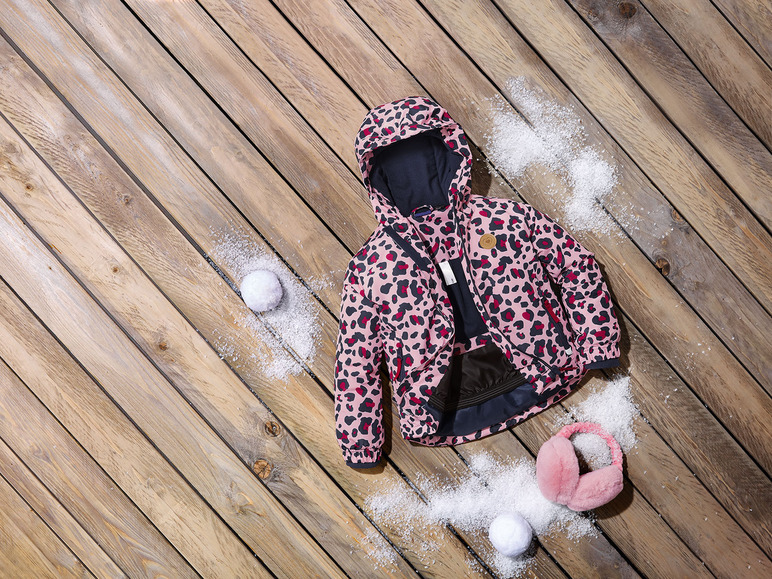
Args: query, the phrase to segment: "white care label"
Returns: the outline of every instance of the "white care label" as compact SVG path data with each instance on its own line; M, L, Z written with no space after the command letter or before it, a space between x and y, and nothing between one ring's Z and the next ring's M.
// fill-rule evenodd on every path
M443 261L439 263L440 269L447 285L451 285L457 283L457 280L454 274L449 261Z

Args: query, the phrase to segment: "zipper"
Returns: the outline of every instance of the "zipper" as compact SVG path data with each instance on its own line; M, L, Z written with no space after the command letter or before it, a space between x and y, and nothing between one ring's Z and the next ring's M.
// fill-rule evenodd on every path
M497 384L471 397L466 398L460 403L453 408L454 411L476 406L481 403L488 401L498 396L511 391L525 384L527 381L523 374L516 370L516 375ZM442 412L446 412L448 409L445 405L445 401L440 399L436 394L432 394L426 402Z
M483 301L477 292L477 288L472 280L470 284L470 291L479 301L482 307L484 319L490 327L494 327L491 321L491 317ZM515 344L512 344L519 352L528 357L537 360L541 365L554 371L557 371L557 368L548 363L541 358L524 350L523 348L519 347ZM469 259L469 253L464 250L464 259L470 272L473 271Z

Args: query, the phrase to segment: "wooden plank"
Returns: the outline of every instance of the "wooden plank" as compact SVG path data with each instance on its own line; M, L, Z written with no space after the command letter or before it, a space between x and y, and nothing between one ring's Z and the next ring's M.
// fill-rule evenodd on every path
M161 532L191 563L200 573L214 577L228 577L260 574L263 567L218 516L174 469L77 363L11 292L5 284L0 283L0 354L49 410Z
M657 0L646 0L643 6L668 33L716 90L764 143L772 149L772 98L769 89L772 84L772 72L768 67L737 33L716 7L716 2ZM763 3L752 2L763 12ZM768 21L767 28L771 30L772 22ZM641 15L637 13L632 15L633 19Z
M0 248L0 275L103 386L111 396L166 456L169 460L219 513L260 558L266 566L281 572L301 572L313 576L320 574L339 576L341 571L245 464L236 458L229 448L182 396L101 309L11 211L5 201L0 206ZM111 282L118 293L123 294L122 286L138 268L125 256L122 261L96 260L98 246L80 246L81 253L90 257L92 265L104 278L116 275ZM142 313L165 325L166 320L148 299L152 296L135 294L144 299ZM263 538L270 535L276 540L269 546ZM73 240L83 239L83 230ZM172 339L177 338L177 333L169 333Z
M373 228L374 222L368 198L364 195L358 178L343 166L321 139L296 114L287 102L279 102L273 107L250 106L245 108L228 106L233 99L245 94L251 95L257 103L268 102L276 91L267 79L211 20L198 4L189 2L149 2L142 0L128 0L128 4L170 51L183 56L183 62L189 73L196 77L211 77L212 70L218 71L219 86L212 96L220 103L227 106L232 120L253 139L259 139L261 152L314 210L324 223L340 232L340 238L350 250L357 250L364 240L358 232ZM79 4L76 9L68 2L54 1L72 22L82 23L97 15L114 26L125 23L120 33L140 43L150 43L146 57L153 66L148 67L147 73L161 76L174 63L148 38L148 34L124 6L118 7L105 0L90 0ZM192 121L195 110L184 113L178 111L164 123L177 134L177 125ZM304 159L303 163L293 162L297 158ZM295 116L296 122L287 122Z
M59 537L90 572L99 577L125 578L127 577L103 549L28 468L18 458L4 442L0 440L0 471L5 479L55 534Z
M551 65L564 81L657 186L678 211L714 250L768 310L772 310L772 242L770 236L704 161L695 154L693 148L675 129L624 69L563 0L534 3L521 0L504 0L499 5L517 29Z
M67 546L45 523L2 476L0 476L0 543L7 558L18 566L12 572L17 577L94 577L78 558ZM0 472L4 470L7 446L0 439L0 456L3 460L0 464ZM0 572L6 576L11 576L11 569L1 565Z
M721 11L723 16L727 18L740 32L745 40L752 46L765 61L768 67L772 67L772 37L769 32L772 27L772 9L767 3L747 0L715 0L715 4Z
M321 123L313 125L314 130L340 155L344 163L353 169L357 168L352 139L366 111L357 96L350 91L333 93L326 88L341 82L332 69L324 63L314 51L313 47L304 41L268 0L251 0L247 2L229 3L222 0L202 0L200 3L240 49L254 62L259 63L258 68L301 114L306 119L314 116L315 111L323 110L327 113L320 118ZM350 49L344 41L337 44L341 52ZM316 10L315 3L309 3L308 9ZM326 22L328 17L321 15L319 22Z
M4 362L0 361L0 436L14 452L129 576L150 577L161 575L187 577L195 577L196 573L189 565L137 508L124 493L116 489L114 483L99 466L55 420Z
M623 11L618 6L591 0L569 0L571 4L665 113L671 121L706 159L767 228L772 228L772 197L768 193L772 188L772 154L747 127L639 1L625 2ZM772 72L768 86L772 87ZM745 81L738 76L736 81Z
M134 256L149 270L191 318L213 340L219 335L237 344L236 355L251 364L250 383L272 402L278 396L306 441L310 441L315 460L326 457L326 462L343 467L333 430L334 424L331 399L309 378L281 389L265 378L253 355L259 336L245 335L236 321L245 306L164 216L98 144L93 141L36 76L10 55L6 55L16 66L17 83L7 93L20 97L5 103L5 113L22 124L29 137L56 170L76 184L83 200L110 226L113 233L133 250ZM335 541L348 553L353 542L363 542L370 526L356 510L342 501L323 503L324 492L337 496L316 464L283 428L275 438L261 426L276 418L254 403L254 397L228 373L204 381L190 373L223 366L171 307L144 303L124 312L143 333L135 336L170 374L183 377L186 392L248 465L259 459L267 459L275 466L265 484L305 509L301 514L312 524L324 525L321 541ZM90 251L83 261L96 272L108 272L104 284L124 299L121 285L137 267L119 255L100 266ZM446 556L436 571L466 569L467 550L448 533L440 535ZM9 191L19 190L17 200L35 216L37 206L27 206L33 197L40 203L62 188L49 178L50 190L44 194L35 187L26 189L27 179L9 182ZM371 483L365 474L360 479L348 481L346 490L362 502ZM422 566L433 558L420 550L420 537L416 537L414 545L403 545L409 556ZM213 221L201 221L204 204L191 203L192 197L185 197L184 202L191 207L199 227L207 231ZM67 206L72 211L74 200L63 194L55 202L57 215ZM71 244L65 227L61 240L53 244L63 251ZM395 571L387 565L376 571L367 560L369 576ZM137 312L153 312L165 307L167 313L149 314L147 320L137 318ZM331 517L349 533L343 537L333 523L325 523ZM188 360L187 348L200 351L195 361ZM399 561L395 564L403 574L410 575L409 567ZM87 220L73 229L94 230ZM391 469L384 476L395 480L400 476ZM30 123L30 119L47 118L46 123ZM351 558L363 559L362 552L353 552ZM175 326L184 336L175 339ZM347 562L346 553L340 553L340 561ZM157 247L165 247L163 255L158 255ZM124 273L116 277L113 267Z
M283 180L243 137L226 149L221 145L211 146L218 141L218 134L206 134L206 157L197 159L222 191L213 186L206 176L201 183L200 169L185 155L177 154L175 141L164 131L159 132L154 121L141 104L131 99L129 91L116 80L97 75L87 80L107 84L91 87L79 85L75 93L68 91L68 100L81 109L80 98L99 99L115 91L118 96L107 109L100 103L100 112L124 120L127 124L138 123L131 135L107 135L115 150L128 151L138 148L143 152L136 158L153 167L159 175L164 175L164 188L169 188L166 166L180 166L183 176L172 185L183 193L198 189L205 191L211 203L218 207L226 205L229 197L244 207L246 217L259 228L267 241L283 255L291 258L297 272L305 278L311 278L320 269L326 273L345 271L347 258L338 251L339 241L318 236L313 213L294 193L288 194L289 188ZM42 13L25 4L20 10L4 10L2 14L5 29L17 43L25 45L27 54L36 47L42 51L36 61L44 67L50 63L50 53L37 37L44 32L45 14L50 13L50 7ZM190 126L198 126L205 117L200 117L194 103L198 89L191 79L181 87L169 87L166 82L154 85L153 89L168 89L179 99L180 94L190 95L184 107L165 99L160 106ZM107 68L91 52L83 52L78 56L70 53L67 61L57 60L62 70L74 70L73 66L80 66L82 71L103 71ZM73 33L61 26L50 31L47 42L59 42L52 48L66 50L65 37L71 42ZM214 107L209 107L204 114L225 125L224 116ZM65 77L56 76L54 68L49 73L61 89L66 87ZM319 294L338 294L338 289L320 288ZM77 85L78 77L70 74L70 82ZM284 237L284 231L294 231L292 238ZM129 64L138 74L136 60ZM82 90L108 91L81 94ZM208 216L201 212L199 218L205 222ZM125 159L131 168L134 159ZM132 140L139 137L144 139L138 142ZM235 173L241 179L233 179Z

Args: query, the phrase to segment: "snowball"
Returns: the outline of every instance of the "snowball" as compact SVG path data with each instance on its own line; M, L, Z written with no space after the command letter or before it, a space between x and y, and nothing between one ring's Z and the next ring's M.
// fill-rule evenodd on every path
M271 271L265 270L257 270L246 276L242 282L240 288L242 298L247 306L255 312L264 312L274 309L281 301L283 294L282 286L277 275Z
M528 522L520 515L516 513L505 513L496 517L491 524L489 530L489 537L492 545L502 554L509 557L517 557L525 553L530 545L532 538L532 530Z

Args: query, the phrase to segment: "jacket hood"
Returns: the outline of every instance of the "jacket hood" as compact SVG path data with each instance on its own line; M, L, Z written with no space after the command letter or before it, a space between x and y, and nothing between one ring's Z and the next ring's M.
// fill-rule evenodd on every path
M452 204L457 212L466 204L470 191L471 155L464 132L445 109L427 97L408 97L374 107L366 116L355 139L355 151L362 175L376 218L381 223L389 224L403 220L419 207L429 206L438 208Z

